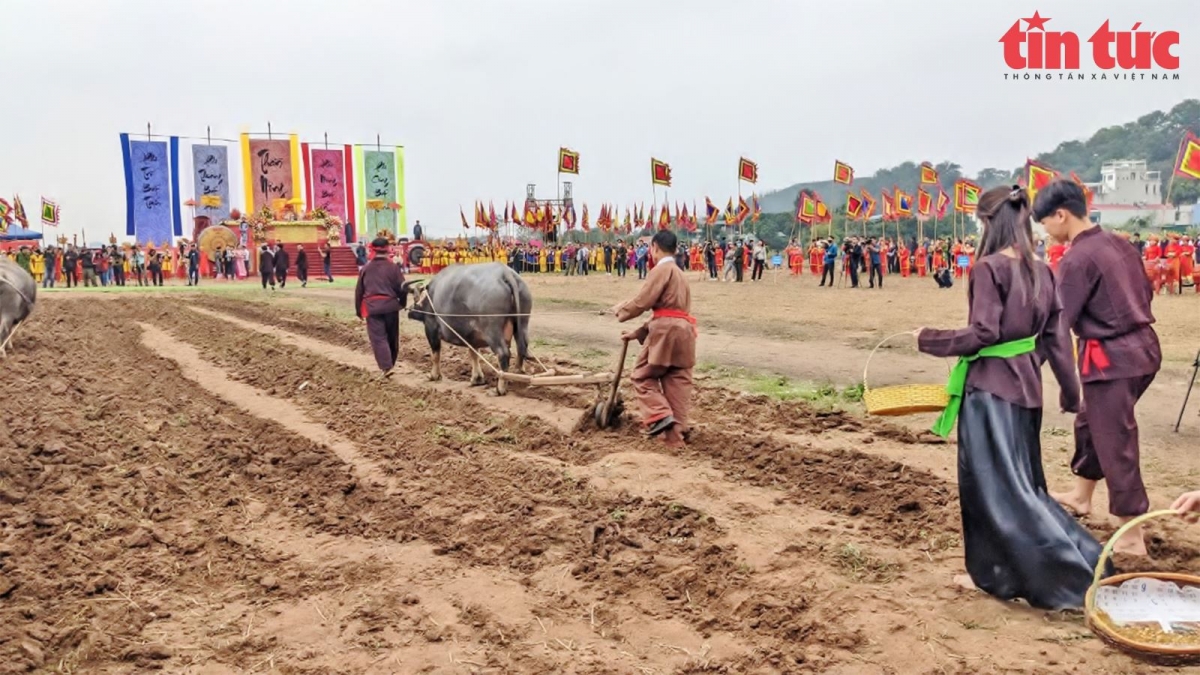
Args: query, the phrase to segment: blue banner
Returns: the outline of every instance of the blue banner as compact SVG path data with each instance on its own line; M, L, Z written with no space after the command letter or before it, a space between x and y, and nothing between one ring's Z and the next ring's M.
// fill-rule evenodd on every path
M228 153L226 146L208 145L193 145L192 150L196 214L210 217L213 224L219 224L228 219L230 211Z
M123 134L122 139L126 181L126 200L129 211L127 218L127 235L133 235L139 244L160 244L171 241L174 228L170 175L171 169L167 143L159 141L133 141Z

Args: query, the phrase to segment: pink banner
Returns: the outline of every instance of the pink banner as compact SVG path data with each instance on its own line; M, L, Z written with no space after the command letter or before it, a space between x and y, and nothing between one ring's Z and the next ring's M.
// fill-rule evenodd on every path
M273 140L253 139L249 141L253 199L254 206L260 209L264 206L272 206L274 200L281 199L288 200L294 198L290 142L286 140Z
M312 161L312 201L314 208L324 208L329 214L339 216L343 221L347 220L347 193L344 173L345 163L342 150L322 149L313 149L311 153Z

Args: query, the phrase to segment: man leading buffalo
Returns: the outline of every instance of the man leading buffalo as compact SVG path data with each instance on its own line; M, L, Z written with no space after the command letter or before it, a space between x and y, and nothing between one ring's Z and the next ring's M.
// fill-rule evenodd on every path
M403 287L404 279L399 267L389 259L389 242L383 238L376 238L371 245L373 258L360 269L355 292L355 307L358 318L366 323L369 340L378 366L384 377L391 377L398 357L399 339L399 313L406 305L407 294Z
M656 233L652 239L650 254L656 262L636 296L612 308L612 312L620 322L626 322L651 310L652 318L637 330L626 332L621 336L625 341L636 340L643 344L631 376L643 421L650 436L662 436L665 443L673 448L682 445L689 430L688 420L693 384L692 374L695 363L696 321L690 314L690 289L682 271L675 263L677 240L672 232L663 230Z

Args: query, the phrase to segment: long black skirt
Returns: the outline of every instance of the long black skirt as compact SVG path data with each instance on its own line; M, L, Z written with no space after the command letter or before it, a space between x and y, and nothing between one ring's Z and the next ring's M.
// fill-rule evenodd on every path
M959 491L967 572L977 587L1002 600L1024 599L1033 607L1051 610L1081 608L1103 546L1048 494L1042 463L1040 440L1042 410L1021 408L982 391L968 391L964 398L958 421L958 461Z

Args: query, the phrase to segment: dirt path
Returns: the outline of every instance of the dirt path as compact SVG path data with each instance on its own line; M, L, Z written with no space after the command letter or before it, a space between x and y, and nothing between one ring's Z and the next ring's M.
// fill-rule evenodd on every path
M980 639L1026 640L1030 631L1042 631L1047 640L1063 641L1062 649L1050 649L1044 644L1029 650L1018 649L1002 657L1005 664L1023 669L1044 661L1048 653L1054 665L1074 662L1071 647L1083 633L1072 622L1046 624L1042 612L1008 613L1002 624L992 621L997 606L990 600L956 592L947 581L961 563L955 540L943 538L937 525L923 536L909 529L902 518L881 529L855 521L867 513L885 523L903 511L903 498L921 493L910 486L898 490L891 507L877 512L883 484L851 482L845 485L852 492L866 489L865 499L847 502L839 487L831 487L829 496L812 492L811 485L835 485L865 466L866 456L855 464L830 466L828 476L798 474L787 483L809 488L793 491L770 476L786 475L796 469L776 460L787 446L765 447L762 456L736 438L715 430L712 437L697 439L697 455L680 464L677 459L634 453L605 454L588 466L572 462L562 465L572 478L587 477L598 486L606 485L646 497L661 496L709 514L722 523L737 523L726 538L753 573L752 583L767 586L792 576L799 565L823 590L805 594L805 605L846 607L870 597L874 611L869 616L843 610L840 617L847 625L872 635L895 630L896 640L912 639L902 618L913 612L936 617L937 633L929 625L921 629L918 640L930 643L927 652L959 664L960 672L991 672L1000 656L972 656ZM898 672L921 671L921 661L911 661L882 642L862 653L863 661L846 672L861 672L865 664L902 664ZM826 565L847 564L847 560L858 560L848 564L867 580L890 579L880 589L866 592L855 585L847 587L843 575L818 571ZM832 431L805 439L806 452L822 456L817 447L855 438L859 431L847 421L833 421L836 426L850 425L849 431ZM920 561L880 543L889 539L922 552ZM533 452L567 460L580 455L553 451L553 444L534 446ZM903 456L902 446L879 441L875 449L889 456ZM728 448L728 453L717 453L718 466L695 460L719 448ZM901 587L909 599L898 604L891 599ZM603 438L579 449L590 456ZM700 405L728 405L720 398ZM341 335L331 324L318 329ZM892 465L899 471L892 479L905 474L901 464ZM1105 672L1110 666L1102 664L1097 672ZM954 609L946 616L947 602Z
M487 390L470 387L464 383L445 380L438 382L425 382L426 386L437 391L458 392L471 396L482 406L502 414L515 415L535 415L563 431L570 431L577 426L583 413L569 410L542 401L491 396ZM277 337L284 343L372 373L379 372L373 357L368 354L323 342L268 326L200 307L188 307L194 312L262 334ZM412 365L400 363L397 369L398 374L411 377L422 377Z
M130 370L8 382L21 407L0 428L0 579L18 582L0 609L0 657L21 664L65 660L78 670L113 671L160 666L169 672L292 672L847 673L1129 672L1130 661L1102 647L1075 618L1026 610L960 591L948 581L962 566L951 449L893 426L839 411L745 395L702 381L695 396L699 423L691 446L676 452L645 441L634 428L566 430L541 417L486 405L496 401L576 415L590 390L518 391L498 400L466 387L434 387L424 380L421 344L405 345L403 373L388 383L376 377L360 329L335 319L217 298L203 299L207 312L184 312L171 300L96 303L54 299L13 363L27 373L49 358L138 364ZM1200 547L1192 533L1168 522L1152 544L1158 568L1185 568L1200 563ZM445 362L448 377L465 380L466 359L454 354ZM570 359L550 354L554 368L579 368Z
M197 383L211 394L241 408L251 415L280 424L289 431L330 450L353 469L360 479L385 488L389 493L396 490L396 479L387 476L377 463L362 456L353 444L338 436L322 425L316 424L301 411L285 399L265 395L260 391L231 379L225 372L208 364L196 349L154 326L144 323L137 323L142 331L142 344L158 355L173 361L178 365L183 376Z

